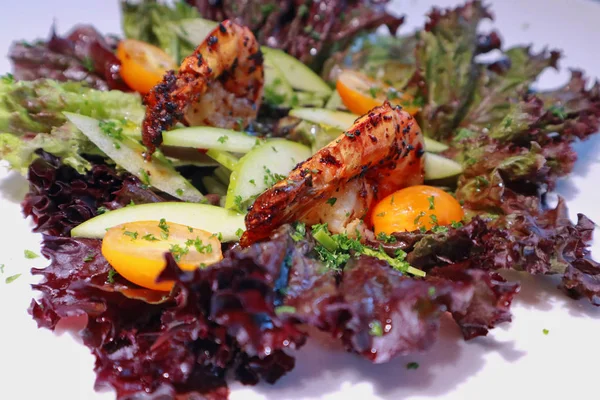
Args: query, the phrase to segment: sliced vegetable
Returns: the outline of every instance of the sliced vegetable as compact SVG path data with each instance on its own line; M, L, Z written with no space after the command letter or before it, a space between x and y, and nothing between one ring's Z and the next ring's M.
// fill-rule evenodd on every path
M210 32L216 28L218 24L217 22L201 18L190 18L179 21L176 28L178 35L183 38L195 47L204 41Z
M218 162L221 165L231 171L235 168L239 161L237 157L232 154L225 151L215 150L216 149L211 149L206 152L206 155Z
M348 112L336 111L320 108L295 108L290 111L289 115L301 119L339 129L341 132L351 127L359 116Z
M164 219L169 222L176 223L207 231L214 234L220 234L225 242L238 240L236 232L245 230L244 216L240 214L213 205L176 202L163 202L130 206L104 213L93 218L74 228L71 232L71 236L75 237L96 238L103 238L107 229L126 223L139 221L156 220Z
M415 106L412 96L405 93L399 92L394 88L384 83L372 79L366 75L357 71L345 70L340 74L336 83L336 88L341 98L344 105L352 112L359 115L363 115L367 113L376 106L382 105L384 101L388 100L392 105L400 105L408 112L413 115L419 111L419 107Z
M462 208L457 200L451 195L441 189L430 186L419 185L402 189L384 198L373 208L372 219L375 235L383 233L389 235L395 232L412 231L422 228L428 230L438 226L449 225L453 222L460 222L464 215Z
M289 115L301 119L315 123L338 129L343 131L349 128L359 116L359 115L346 112L319 108L295 108L290 111ZM424 138L426 151L435 153L444 151L449 148L447 145L426 137Z
M270 64L276 66L281 72L292 87L297 90L316 93L320 93L326 96L330 95L332 91L325 81L307 66L292 56L280 50L269 48L264 46L260 48L264 54L266 64Z
M225 196L227 191L227 187L217 179L211 176L206 176L202 178L202 182L204 185L208 193L217 194L221 196Z
M133 39L125 39L119 43L116 54L121 63L120 75L129 87L143 94L147 93L157 84L161 82L164 75L168 70L175 69L178 67L169 55L159 48L147 43Z
M163 133L163 144L170 146L185 147L201 149L211 149L227 151L237 153L246 153L261 141L255 137L236 131L206 126L197 126L172 130Z
M336 89L331 95L324 108L331 110L335 110L343 109L347 108L345 107L339 94Z
M230 181L230 179L231 171L221 165L214 170L214 174L217 179L223 184L228 186Z
M461 174L463 170L462 166L455 161L433 153L425 153L425 180L434 180L452 177Z
M171 253L181 269L191 271L217 262L222 259L221 244L216 235L206 231L163 220L128 222L109 229L104 237L102 245L102 254L113 268L124 278L140 286L153 290L170 291L174 283L170 281L157 283L156 280L166 265L165 253Z
M243 211L256 196L283 178L300 162L310 157L312 153L308 147L298 143L282 139L274 139L267 141L264 145L255 148L241 158L231 173L225 208Z
M135 175L145 184L156 188L184 201L198 202L203 200L204 196L174 169L162 155L156 153L151 162L147 162L143 155L145 148L139 143L123 134L122 129L116 122L103 122L82 115L64 112L64 115L86 136L120 167Z

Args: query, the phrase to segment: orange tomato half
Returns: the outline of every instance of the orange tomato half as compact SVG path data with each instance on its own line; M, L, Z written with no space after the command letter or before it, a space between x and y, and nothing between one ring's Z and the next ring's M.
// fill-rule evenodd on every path
M102 254L113 268L124 278L140 286L153 290L170 291L174 282L155 282L158 276L166 266L165 253L171 253L182 270L191 270L220 261L222 259L221 244L215 235L205 231L161 220L162 221L142 221L123 224L112 228L107 231L102 244Z
M367 113L375 107L382 105L386 99L393 105L400 105L408 112L414 116L420 109L414 105L412 96L404 93L397 92L393 87L377 81L362 73L350 70L345 70L340 74L336 83L336 88L344 104L351 112L359 115L363 115Z
M384 233L389 235L395 232L411 231L423 228L428 230L435 226L442 226L461 221L464 215L464 211L458 201L450 194L438 188L424 185L419 185L406 188L398 191L381 200L374 208L371 215L375 234Z
M128 86L139 93L146 94L156 85L161 82L164 75L168 70L176 69L177 65L169 55L159 48L144 42L132 39L127 39L120 42L117 48L117 57L121 62L120 75Z

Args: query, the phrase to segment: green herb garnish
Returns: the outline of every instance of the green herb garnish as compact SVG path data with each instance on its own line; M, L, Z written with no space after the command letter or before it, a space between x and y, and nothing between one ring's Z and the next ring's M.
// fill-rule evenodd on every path
M411 370L415 370L419 368L419 364L416 362L411 362L406 365L407 370L408 369Z
M368 324L370 329L369 334L372 336L380 337L383 336L383 329L380 321L376 320L373 321Z
M333 197L329 198L326 202L328 204L331 206L332 206L336 203L337 199L338 198Z
M169 250L176 262L180 262L182 257L188 253L190 248L186 247L182 247L177 244L171 245L170 250Z
M27 249L25 250L24 251L24 255L26 259L34 259L39 258L39 255L32 251Z
M431 195L433 196L428 197L429 205L429 210L434 210L435 208L435 196Z
M141 237L143 238L141 239L152 242L153 241L160 241L152 234L147 234Z
M5 283L8 284L12 283L13 282L17 279L23 274L20 273L18 274L17 274L10 276L5 279Z

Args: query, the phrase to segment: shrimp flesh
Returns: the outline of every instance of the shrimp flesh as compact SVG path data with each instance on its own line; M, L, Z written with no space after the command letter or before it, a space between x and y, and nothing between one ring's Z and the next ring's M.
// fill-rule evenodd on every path
M308 224L327 223L330 230L335 233L345 232L351 226L357 227L351 222L368 217L368 212L377 201L399 189L422 183L424 175L424 155L423 137L416 121L410 114L386 102L365 115L357 119L352 127L304 162L298 164L290 174L258 197L245 218L246 230L241 239L241 245L246 246L267 237L274 229L283 224L298 221Z
M211 32L205 41L198 46L193 54L184 59L177 74L170 70L164 77L162 82L155 86L145 98L146 113L142 128L142 139L148 150L146 156L150 157L155 150L162 142L162 132L169 129L178 122L185 122L189 125L207 125L230 129L246 127L257 115L262 97L264 80L263 59L259 44L251 31L247 28L226 20Z

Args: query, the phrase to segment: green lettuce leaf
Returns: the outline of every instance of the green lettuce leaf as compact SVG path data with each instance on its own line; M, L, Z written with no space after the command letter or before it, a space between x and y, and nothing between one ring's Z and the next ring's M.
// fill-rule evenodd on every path
M0 134L0 159L4 159L10 164L11 168L16 170L25 176L29 166L37 157L36 150L41 149L56 156L61 158L63 164L73 167L77 172L82 173L91 169L92 166L89 161L82 156L82 154L105 156L103 152L94 145L72 124L68 122L63 125L52 129L51 133L40 133L32 137L5 133Z
M117 91L101 91L90 88L79 82L59 82L51 80L15 81L8 75L0 80L0 132L5 132L0 135L0 158L8 161L12 168L26 174L28 165L36 158L36 150L41 149L61 158L63 162L81 172L90 169L90 164L82 155L104 155L101 151L94 145L71 124L67 122L63 112L74 112L94 118L106 120L118 120L125 126L124 133L128 135L138 135L145 111L139 95Z
M126 1L122 2L122 25L126 37L143 41L157 46L164 50L178 63L194 51L198 43L191 43L186 39L186 35L179 23L184 20L201 17L196 9L179 0L172 7L152 0L134 3Z

